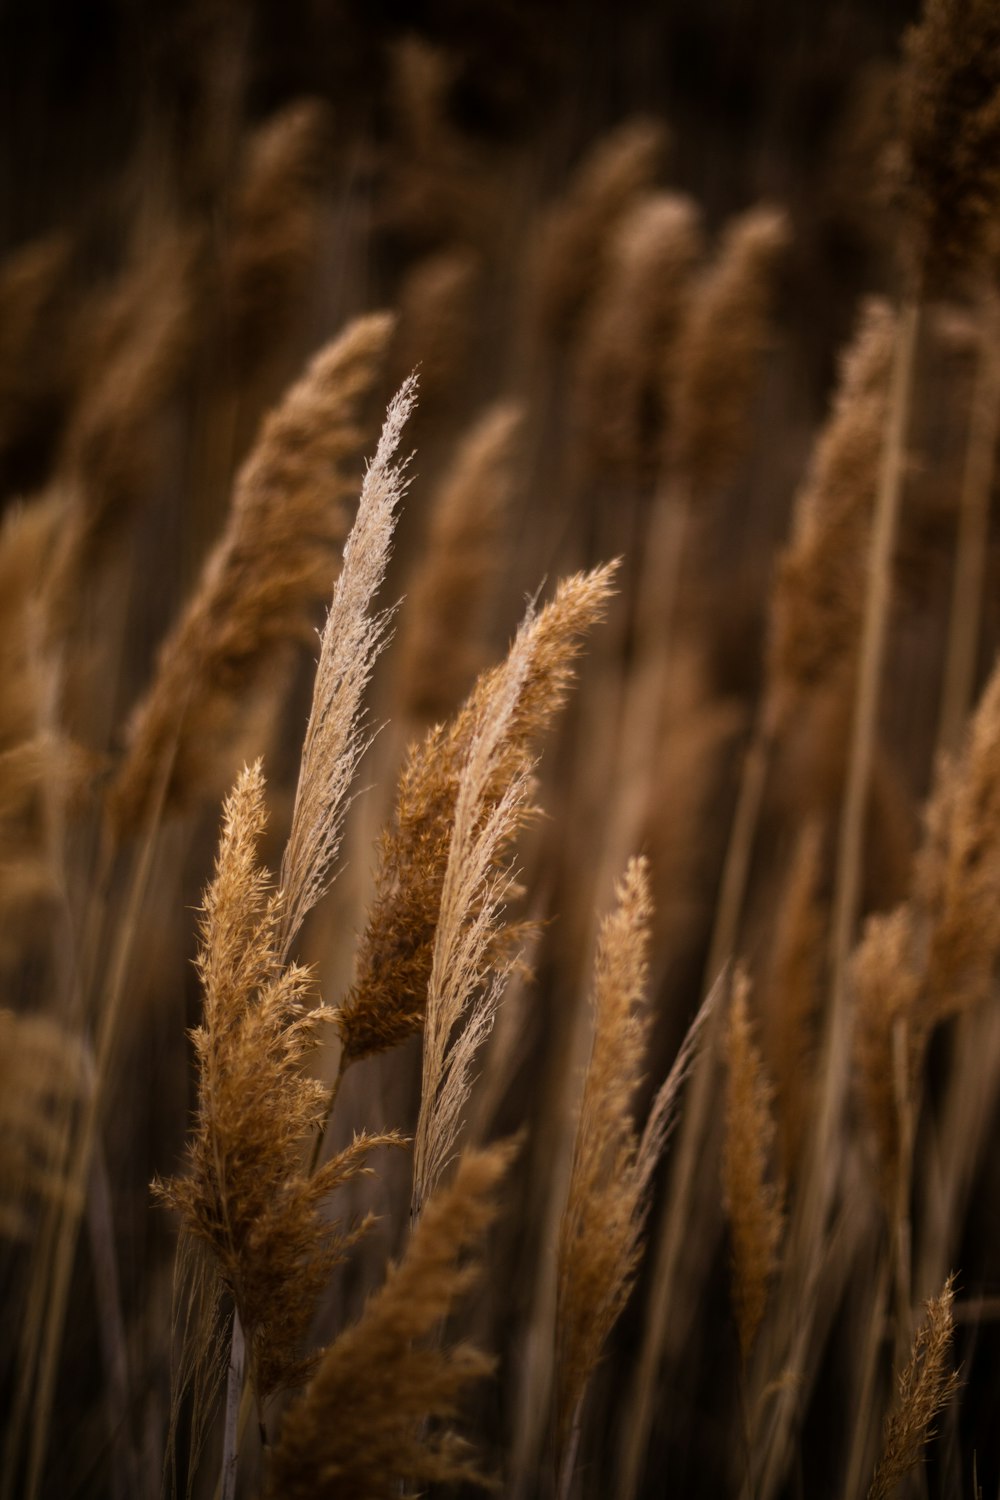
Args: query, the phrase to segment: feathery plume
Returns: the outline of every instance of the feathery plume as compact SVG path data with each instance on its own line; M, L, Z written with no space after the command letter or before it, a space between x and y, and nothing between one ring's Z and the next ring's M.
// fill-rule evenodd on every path
M331 1192L361 1171L369 1150L396 1137L360 1137L308 1176L302 1163L305 1144L325 1117L326 1091L322 1083L303 1074L302 1059L315 1046L318 1027L331 1013L312 1003L315 988L310 972L297 964L283 965L279 942L283 900L255 855L266 822L263 773L259 762L242 772L226 804L214 879L205 894L198 965L204 998L203 1021L193 1035L199 1072L199 1106L186 1175L157 1186L160 1199L179 1212L187 1230L212 1248L246 1336L252 1384L260 1404L276 1389L300 1381L306 1366L300 1350L331 1270L366 1226L348 1232L324 1218L319 1210Z
M906 33L900 88L899 172L904 203L911 223L904 251L911 276L926 278L930 288L996 253L1000 188L1000 17L992 0L925 0L923 18Z
M561 1467L572 1466L572 1434L588 1383L608 1336L627 1301L642 1252L641 1240L647 1212L649 1183L672 1128L680 1089L695 1057L713 999L706 1001L691 1027L667 1079L656 1094L641 1138L631 1115L648 1044L647 965L652 906L647 863L642 859L631 859L616 890L616 907L602 921L595 963L592 999L594 1026L591 1055L584 1082L566 1205L560 1225L557 1280L555 1422Z
M786 723L789 713L819 687L851 681L861 633L863 600L857 585L868 543L887 415L897 321L886 303L872 299L865 308L853 342L843 358L839 388L806 481L796 501L793 536L780 559L770 613L767 668L770 721Z
M960 1385L958 1372L949 1367L953 1329L954 1275L949 1275L939 1296L926 1302L926 1317L915 1336L910 1360L898 1378L898 1405L886 1424L882 1451L868 1494L868 1500L888 1500L905 1477L920 1464L928 1442L935 1436L933 1422L953 1399Z
M489 1034L512 958L498 952L504 905L514 880L513 870L503 867L502 852L509 847L523 818L530 791L531 760L523 757L497 797L502 765L508 760L512 723L532 662L532 615L529 611L488 698L481 702L456 790L455 809L433 947L425 1011L421 1102L414 1146L413 1212L417 1215L451 1159L461 1127L462 1112L471 1088L471 1069L480 1046Z
M434 727L410 753L401 776L394 819L381 833L375 877L375 896L357 949L355 979L337 1017L346 1063L396 1045L422 1028L459 785L477 726L483 723L487 706L507 677L504 663L481 676L463 708L449 725ZM490 783L483 789L482 814L484 822L492 818L507 789L531 764L531 744L548 726L567 698L582 637L602 615L610 593L614 564L562 581L552 601L532 619L527 640L519 638L518 650L528 654L528 667L506 739L498 749ZM496 852L501 863L508 847L501 842ZM529 811L523 806L510 834Z
M521 413L512 403L503 402L489 407L465 436L435 498L429 524L426 555L408 591L407 622L400 645L398 675L401 695L410 713L428 721L441 721L461 701L482 665L483 649L475 627L481 624L484 605L503 558L501 539L513 487L512 462Z
M574 396L579 434L592 467L620 475L632 482L649 483L656 477L670 419L668 394L677 333L682 320L694 268L703 248L699 214L692 200L674 194L651 193L639 199L622 218L608 247L606 271L581 334Z
M765 1310L768 1280L775 1269L783 1226L783 1190L780 1184L767 1179L768 1162L776 1132L771 1110L772 1094L754 1038L748 1009L749 981L743 971L736 971L726 1039L726 1055L728 1075L723 1156L724 1199L731 1231L733 1274L732 1290L742 1358L748 1361Z
M285 644L303 637L307 627L307 608L328 589L333 553L347 531L344 501L355 485L344 470L360 444L359 407L370 389L392 330L391 317L375 314L354 321L313 359L307 370L265 422L258 441L237 477L227 528L204 565L199 587L161 650L155 679L133 714L128 732L128 749L111 790L110 811L120 831L140 820L161 778L167 777L167 801L176 802L200 783L205 763L228 742L243 694Z
M377 657L386 640L391 612L372 615L372 602L384 579L398 505L406 487L406 462L392 463L415 400L416 377L411 375L391 401L374 458L365 474L357 517L344 549L343 562L322 636L310 716L304 741L291 828L280 872L283 895L282 950L286 955L305 917L326 890L342 836L350 785L369 741L361 711L364 692Z
M452 1182L434 1193L413 1231L403 1260L389 1269L384 1285L370 1297L357 1323L328 1345L305 1391L287 1409L270 1464L269 1493L284 1500L394 1500L404 1486L451 1482L486 1482L470 1447L450 1429L428 1424L453 1421L464 1389L491 1373L492 1361L471 1345L441 1345L439 1326L479 1275L479 1263L467 1258L495 1216L495 1196L512 1154L508 1144L462 1156Z
M684 478L695 495L707 494L722 484L744 448L750 424L750 397L758 360L770 341L769 309L777 260L789 241L786 218L773 208L759 207L742 214L728 226L715 261L693 288L687 314L682 320L671 364L674 371L668 453L671 469Z
M638 119L627 122L599 141L578 167L565 196L553 207L541 229L535 271L535 294L538 320L546 333L559 342L568 341L574 333L582 313L604 271L610 240L618 223L634 199L651 184L663 160L667 135L659 123Z

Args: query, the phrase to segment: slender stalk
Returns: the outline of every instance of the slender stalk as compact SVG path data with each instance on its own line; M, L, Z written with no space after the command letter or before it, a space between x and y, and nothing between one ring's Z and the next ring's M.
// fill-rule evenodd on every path
M572 1493L581 1432L583 1397L577 1404L559 1471L557 1487L557 1500L569 1500Z
M329 1093L323 1118L315 1139L309 1165L310 1177L316 1170L320 1161L328 1127L343 1078L349 1064L346 1052L342 1050L336 1075Z
M239 1450L239 1419L244 1387L245 1371L245 1337L238 1311L234 1306L231 1346L226 1389L224 1435L220 1484L222 1500L235 1500Z
M882 1257L872 1305L872 1315L866 1322L866 1332L860 1367L855 1366L855 1384L857 1391L844 1494L845 1500L861 1500L871 1473L873 1424L871 1419L880 1354L884 1343L885 1313L890 1293L890 1270L888 1257Z
M840 1155L833 1140L842 1120L850 1048L849 967L862 896L864 831L876 736L878 699L883 667L891 591L891 568L903 488L905 447L919 328L919 301L911 295L901 310L871 539L854 713L840 826L831 929L831 973L830 1002L820 1064L821 1092L788 1251L783 1298L798 1311L790 1332L794 1352L787 1358L780 1356L777 1364L797 1368L812 1340L821 1309L817 1299L818 1268L829 1255L829 1216ZM788 1456L791 1403L780 1401L760 1493L766 1498L775 1491Z
M1000 426L1000 297L990 289L983 298L980 343L960 497L959 520L946 658L938 734L938 748L953 753L958 747L974 693L978 641L986 566L990 503L995 467L995 455Z
M633 1500L640 1482L642 1465L652 1420L652 1398L663 1347L679 1259L688 1230L689 1207L711 1111L715 1101L715 1071L714 1029L720 1024L721 1009L708 1021L712 1031L694 1068L688 1100L680 1122L674 1179L660 1219L650 1305L634 1381L617 1490L618 1500ZM707 994L735 950L774 736L768 719L760 712L746 753L726 853L703 984Z

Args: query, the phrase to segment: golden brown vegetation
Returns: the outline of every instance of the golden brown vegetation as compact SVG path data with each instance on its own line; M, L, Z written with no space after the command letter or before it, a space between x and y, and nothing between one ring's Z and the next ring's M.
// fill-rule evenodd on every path
M53 159L0 230L0 969L0 1256L4 1319L1 1497L358 1497L498 1491L525 1500L689 1494L884 1500L920 1480L932 1498L998 1483L995 1127L1000 1119L1000 556L994 515L1000 398L1000 22L988 0L928 0L899 41L878 8L848 4L829 56L760 8L761 47L724 45L719 16L650 6L581 12L581 50L543 6L449 7L376 27L359 9L186 4L151 20L141 105L98 182ZM828 7L797 7L795 25L835 33ZM118 133L80 128L81 161Z

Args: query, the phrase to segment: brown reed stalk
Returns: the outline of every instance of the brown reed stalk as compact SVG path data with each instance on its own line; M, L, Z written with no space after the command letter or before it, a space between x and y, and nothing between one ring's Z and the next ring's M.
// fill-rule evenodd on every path
M482 624L491 588L504 561L503 534L514 483L513 466L522 412L511 402L499 402L488 408L466 433L434 499L428 527L425 556L415 572L408 591L408 607L398 654L398 695L407 714L428 722L442 721L461 702L483 665Z
M336 1016L343 1047L342 1066L397 1045L422 1028L460 779L478 726L484 722L486 708L507 678L506 663L482 674L463 708L449 725L434 728L410 752L400 780L394 819L380 835L374 897L357 950L354 982ZM532 619L527 640L519 639L517 650L529 657L524 680L505 740L498 748L480 806L484 824L493 817L510 784L521 777L532 762L531 746L566 701L582 636L603 614L611 589L614 564L563 580L551 601ZM502 869L509 845L502 842L496 851ZM519 822L529 811L523 805Z
M751 396L761 354L771 340L770 311L777 260L789 241L786 217L771 207L759 206L737 217L727 227L715 259L694 289L678 330L678 343L669 361L674 383L667 463L697 497L708 496L724 482L743 453L751 421Z
M940 1294L926 1302L926 1317L915 1335L910 1360L898 1376L898 1397L896 1409L886 1422L882 1451L868 1493L868 1500L889 1500L903 1480L922 1463L925 1448L935 1435L934 1422L955 1397L960 1385L959 1373L950 1367L953 1325L954 1279L952 1274L946 1281Z
M779 560L769 611L766 714L776 727L785 728L812 695L832 687L851 690L864 614L857 582L869 541L876 494L878 467L888 410L890 380L897 321L886 303L873 299L863 307L854 338L843 358L838 388L829 417L818 442L809 473L796 498L792 535Z
M269 1465L268 1493L283 1500L393 1500L414 1485L455 1482L488 1483L471 1447L450 1428L466 1387L490 1374L494 1362L470 1344L441 1342L441 1323L478 1277L482 1266L473 1252L495 1215L495 1197L512 1155L509 1144L462 1155L451 1183L436 1189L411 1233L403 1260L389 1269L384 1284L368 1300L357 1323L340 1333L321 1355L306 1389L287 1407Z
M783 215L761 206L732 222L714 261L694 285L670 360L671 416L666 439L660 510L664 523L642 577L646 619L664 619L664 607L654 558L660 555L663 535L670 539L668 584L675 584L680 569L684 530L695 505L725 483L743 450L750 430L753 381L760 357L770 341L769 309L778 259L789 236ZM646 1324L633 1390L633 1414L625 1436L619 1490L623 1500L633 1500L652 1417L652 1396L687 1218L687 1209L711 1105L711 1049L706 1049L696 1073L684 1118L670 1205L665 1209L657 1234L654 1308ZM768 772L772 733L761 712L747 748L727 846L703 979L703 993L710 993L736 946L754 840Z
M704 1004L688 1033L669 1074L653 1100L644 1129L638 1132L632 1113L649 1040L648 957L652 911L648 867L644 859L632 859L616 890L616 905L600 926L593 981L593 1041L582 1092L567 1194L558 1237L553 1415L559 1494L570 1493L584 1396L609 1334L628 1301L642 1253L650 1183L673 1126L681 1090L696 1057L714 997Z
M882 449L868 563L854 709L839 830L831 925L831 997L822 1067L823 1078L815 1139L819 1216L804 1212L803 1221L813 1218L813 1229L825 1215L830 1189L831 1148L843 1103L850 1038L848 987L850 958L862 899L864 827L872 781L879 699L892 586L892 558L902 498L905 451L919 324L919 304L911 299L901 311L895 348L884 444Z
M776 1268L784 1221L782 1183L769 1175L776 1131L772 1110L773 1090L765 1075L749 1012L750 981L743 970L736 970L726 1036L727 1083L723 1159L724 1200L730 1229L732 1256L732 1294L743 1365L748 1363L766 1307L768 1284Z
M59 607L62 630L70 629L72 605L96 568L105 564L125 525L142 504L162 441L162 413L185 373L194 342L197 307L195 279L196 242L192 234L176 231L163 234L153 246L137 250L118 280L97 304L83 330L88 372L72 412L58 458L59 482L73 501L68 524L59 537L56 565L58 580L52 603Z
M534 620L529 612L488 697L482 701L470 732L467 754L457 784L453 820L432 952L424 1019L421 1101L415 1137L411 1217L416 1218L454 1155L478 1050L492 1029L503 987L515 959L500 936L505 906L516 877L501 859L524 819L530 793L532 761L522 756L497 797L502 767L509 762L513 722L532 665Z
M197 589L161 649L154 679L130 719L127 750L108 795L112 825L120 836L140 821L159 778L167 775L167 806L175 805L204 786L206 767L226 752L243 697L281 650L306 633L309 608L328 588L335 550L347 533L344 500L354 484L345 468L360 442L359 409L373 382L391 332L392 320L381 314L355 320L313 359L306 372L264 424L258 442L237 477L227 527L206 562Z

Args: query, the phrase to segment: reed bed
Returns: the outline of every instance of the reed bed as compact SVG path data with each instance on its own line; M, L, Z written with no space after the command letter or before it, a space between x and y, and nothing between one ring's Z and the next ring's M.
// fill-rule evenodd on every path
M768 10L753 59L725 51L738 8L681 24L678 7L585 8L596 53L523 5L441 8L381 27L347 7L273 13L192 2L151 18L144 87L113 143L99 60L87 55L77 174L35 140L36 172L9 172L10 225L0 232L0 967L0 1254L4 1310L1 1496L353 1499L494 1492L526 1500L731 1494L735 1500L984 1495L1000 1487L995 1131L1000 1120L1000 556L994 512L1000 408L1000 25L991 0L860 8L811 74ZM690 47L706 97L686 93L665 41ZM41 104L18 83L11 107L30 120ZM736 68L746 93L711 101ZM823 127L805 105L822 83ZM26 76L45 72L25 38Z

